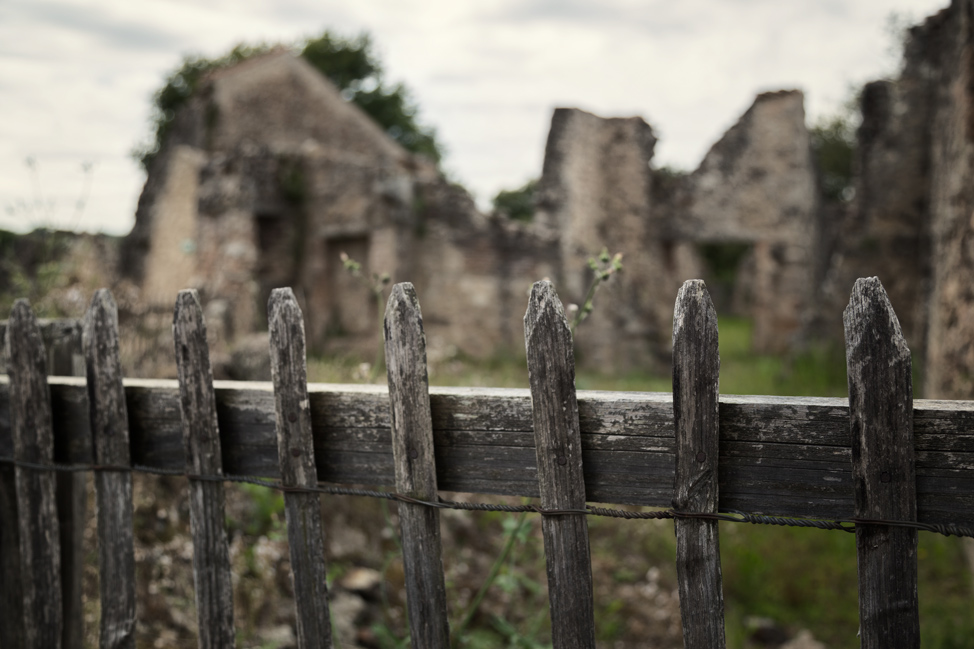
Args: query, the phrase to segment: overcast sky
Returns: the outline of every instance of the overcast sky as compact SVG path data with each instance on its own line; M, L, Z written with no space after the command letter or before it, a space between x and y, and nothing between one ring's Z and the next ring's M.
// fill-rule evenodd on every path
M809 121L835 110L848 95L850 86L889 74L897 66L887 25L891 15L920 20L947 5L947 0L373 0L87 0L1 0L0 19L0 228L20 230L49 226L124 234L130 229L145 176L128 152L148 136L151 96L187 52L218 56L240 41L296 41L328 29L349 35L370 31L390 81L405 82L421 109L421 121L436 127L447 152L444 168L472 191L483 207L500 188L512 188L539 174L552 110L560 106L580 107L603 116L643 116L657 132L656 164L694 169L708 149L762 91L800 87L805 93ZM83 165L91 163L89 197L83 211L75 205L86 192Z

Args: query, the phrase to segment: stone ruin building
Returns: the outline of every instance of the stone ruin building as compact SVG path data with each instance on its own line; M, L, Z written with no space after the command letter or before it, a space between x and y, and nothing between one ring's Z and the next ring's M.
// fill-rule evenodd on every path
M430 162L404 150L303 60L287 52L274 52L211 75L176 118L174 130L150 169L133 230L122 245L122 271L140 287L140 299L169 309L179 288L200 288L211 325L228 341L264 328L266 299L272 287L292 286L302 303L312 352L354 352L369 358L377 343L378 310L366 284L343 269L341 252L363 263L365 273L388 273L394 281L413 281L420 297L431 357L454 349L473 357L523 350L522 319L531 282L550 277L565 304L581 302L592 277L585 261L604 247L624 254L624 271L599 293L597 310L577 333L578 362L606 369L666 369L674 299L682 281L696 276L706 279L720 311L751 317L758 351L781 353L814 334L841 340L841 315L856 277L878 275L886 287L910 343L924 367L930 396L974 396L974 267L972 209L974 205L973 0L956 0L947 8L910 32L901 77L865 86L855 196L850 204L828 205L822 200L800 91L763 93L690 174L681 177L653 167L654 132L640 117L606 119L575 109L555 110L531 223L479 212L465 189L448 183ZM722 281L711 252L735 250L732 284Z
M950 6L908 31L902 71L898 79L869 83L863 90L855 198L834 227L832 255L822 290L822 309L814 314L818 330L833 335L841 326L840 307L846 303L855 277L877 275L884 284L914 355L914 363L923 375L924 396L931 398L974 398L974 180L974 1L953 0Z
M122 271L140 285L142 300L168 308L179 288L198 287L219 330L230 338L262 329L267 296L273 287L293 286L303 306L312 350L368 352L376 343L378 311L367 287L343 268L341 253L362 262L366 270L416 284L431 350L457 349L476 358L523 347L522 317L531 283L546 276L554 281L565 303L580 303L592 278L586 260L604 248L624 254L624 271L599 294L598 309L580 332L577 347L580 361L606 368L656 368L667 359L674 298L682 280L706 274L696 242L746 242L753 245L746 263L748 284L788 295L786 300L767 300L759 290L747 290L745 312L755 317L764 349L785 350L811 296L803 279L810 260L817 196L800 91L764 94L687 179L670 183L651 167L656 136L642 118L604 119L576 109L556 109L547 147L536 216L529 224L479 212L466 191L447 182L428 161L404 151L302 59L280 51L213 74L177 117L174 131L153 163L137 212L136 224L122 249Z

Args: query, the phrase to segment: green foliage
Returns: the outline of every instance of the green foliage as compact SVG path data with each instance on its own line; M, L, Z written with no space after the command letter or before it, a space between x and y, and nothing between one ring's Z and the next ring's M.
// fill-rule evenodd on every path
M712 279L722 284L732 285L735 280L740 263L751 247L751 243L730 242L728 243L720 243L700 244L699 249L700 253L711 272Z
M809 129L813 154L820 176L820 187L826 201L835 203L850 201L854 195L854 161L857 147L856 132L858 125L858 99L854 98L847 102L837 114L823 117Z
M397 84L389 89L381 85L373 90L356 92L351 100L384 128L387 134L407 150L425 156L437 164L442 160L443 146L437 142L435 128L420 125L417 121L418 108L413 102L409 92L403 84Z
M168 76L163 86L153 97L152 135L150 141L136 147L131 154L147 169L170 132L178 110L186 104L206 75L216 70L226 68L279 47L299 48L301 56L335 83L342 92L343 98L356 104L385 130L387 134L409 151L423 155L437 163L442 159L443 148L436 139L435 128L421 125L417 120L418 109L404 85L385 86L381 62L374 55L370 36L363 34L349 39L326 31L321 36L308 39L296 46L261 44L239 44L226 54L215 58L192 55L185 57L181 65ZM212 124L217 118L216 113L207 115L207 122Z
M570 325L570 329L573 336L577 327L590 315L594 308L594 297L601 285L607 281L615 274L622 271L622 253L617 253L611 257L606 247L597 257L590 257L587 264L594 274L593 279L581 306L570 305L570 309L574 306L574 315Z
M652 170L652 190L653 198L658 201L663 202L670 201L680 187L686 177L689 175L687 171L668 165L663 166Z
M493 199L493 205L494 211L505 214L511 219L529 222L533 219L535 211L535 193L537 188L538 180L534 179L527 182L523 186L513 190L503 190L497 193Z
M374 87L378 85L382 74L382 64L373 56L371 38L364 33L352 38L343 38L326 31L320 37L307 40L300 55L343 90L357 92L366 87Z
M249 498L250 508L247 519L240 521L228 520L229 527L240 529L245 533L254 537L273 535L282 533L284 510L284 500L282 492L268 487L246 483L241 483L240 488Z
M70 246L71 235L66 232L39 228L29 233L20 235L0 229L0 310L5 318L18 298L28 298L37 317L63 317L69 314L62 312L56 300L50 299L52 292L69 284L72 278L64 261L64 257Z

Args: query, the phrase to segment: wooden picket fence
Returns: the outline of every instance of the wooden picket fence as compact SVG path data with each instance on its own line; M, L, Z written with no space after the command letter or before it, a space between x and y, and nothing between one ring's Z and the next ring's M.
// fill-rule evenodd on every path
M82 327L86 379L48 374L43 336L25 300L15 304L6 333L10 380L0 384L0 645L6 647L80 646L80 563L72 557L85 509L76 496L87 470L94 473L98 516L102 647L133 647L136 624L131 469L179 472L188 476L200 647L234 646L230 566L224 520L224 481L240 475L278 479L284 494L299 647L331 647L319 490L334 484L394 484L398 497L412 647L449 647L449 632L438 523L439 490L540 497L554 647L595 647L595 627L587 514L613 512L585 505L588 501L672 509L644 514L675 518L680 601L686 647L724 647L723 603L717 525L723 515L768 523L756 513L792 518L782 524L856 525L862 647L919 647L917 600L917 529L966 534L974 524L974 402L913 401L910 355L882 285L875 279L857 281L845 316L850 399L718 396L717 318L702 281L688 281L677 296L673 336L673 393L575 392L572 340L561 303L548 282L535 284L524 320L531 390L428 387L425 342L419 304L411 284L395 285L384 317L389 386L307 385L303 317L290 289L275 289L268 304L273 384L212 381L203 317L195 291L180 292L172 321L179 381L122 379L118 353L117 311L108 291L97 292Z

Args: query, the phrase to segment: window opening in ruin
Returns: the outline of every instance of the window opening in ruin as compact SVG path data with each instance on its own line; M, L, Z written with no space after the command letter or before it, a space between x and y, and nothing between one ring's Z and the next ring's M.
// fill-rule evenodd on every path
M350 258L362 263L362 275L369 278L373 270L369 266L369 256L370 240L368 236L333 238L326 240L323 246L327 269L328 303L327 336L368 336L375 333L377 325L373 298L368 286L345 269L341 256L343 252Z
M748 311L746 307L747 296L741 295L743 283L739 281L746 272L753 246L752 242L725 241L699 244L698 250L706 269L705 280L714 305L718 312L745 315Z
M288 221L279 213L265 213L255 215L255 233L258 253L257 276L260 286L256 313L265 314L267 301L273 289L290 285L293 268L293 257L291 251Z

